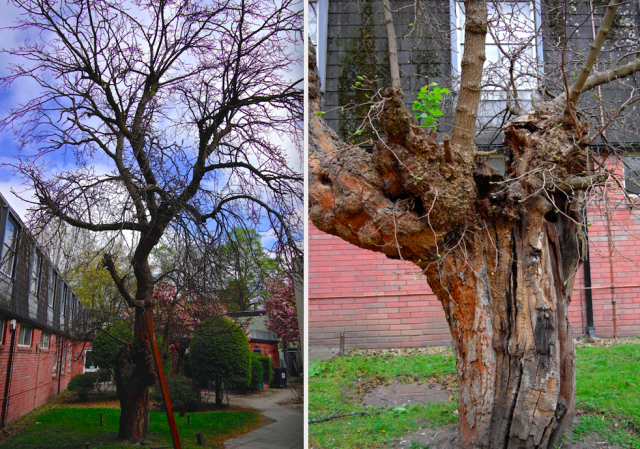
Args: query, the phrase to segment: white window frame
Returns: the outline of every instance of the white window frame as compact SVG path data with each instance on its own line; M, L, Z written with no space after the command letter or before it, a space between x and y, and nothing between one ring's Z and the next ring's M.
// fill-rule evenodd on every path
M24 348L31 347L31 346L33 339L34 328L32 326L24 324L25 323L20 323L19 333L18 340L18 346ZM27 332L29 336L29 340L28 344L25 344L23 340L23 335L27 335ZM29 329L29 331L25 331L27 330L25 329Z
M58 359L59 354L57 342L56 340L56 344L54 354L54 360L53 367L52 372L53 370L53 375L56 375L57 373Z
M31 267L30 282L30 293L31 293L37 296L40 290L41 276L43 260L43 256L38 250L36 245L33 245L33 255Z
M462 46L461 41L463 37L464 29L464 22L461 7L462 2L458 0L450 0L451 44L452 42L451 57L453 75L459 77L461 73ZM544 69L542 62L543 50L543 42L539 32L541 27L542 20L540 12L541 10L540 0L516 0L514 1L505 1L505 3L529 3L531 18L537 34L533 44L533 58L538 61L538 69L543 75ZM481 101L505 101L507 98L486 98L491 91L498 91L499 87L488 87L483 90L483 97ZM528 101L521 94L527 92L531 93L534 91L526 89L518 92L523 100ZM487 39L493 41L492 37L487 32ZM459 86L454 86L453 90L457 91ZM489 42L484 45L491 45Z
M69 289L68 285L65 283L63 283L61 306L60 312L63 317L67 316L66 315L66 311L68 299Z
M18 244L21 228L17 220L13 217L11 213L8 213L4 231L3 241L0 250L0 271L10 278L12 278L14 270ZM10 245L7 245L7 228L10 223L13 227L13 240ZM5 259L9 251L11 254L10 259ZM5 262L8 262L6 272L4 268L5 266Z
M40 349L49 349L50 341L50 333L46 331L42 331L41 338Z
M56 303L59 278L57 271L51 266L51 278L49 284L49 289L47 303L50 308L54 308Z
M309 0L307 12L308 13L307 22L308 25L312 15L315 15L316 28L314 35L308 35L316 45L316 62L320 76L321 86L321 92L324 92L326 83L327 42L328 28L328 6L329 0ZM309 26L309 31L312 31Z

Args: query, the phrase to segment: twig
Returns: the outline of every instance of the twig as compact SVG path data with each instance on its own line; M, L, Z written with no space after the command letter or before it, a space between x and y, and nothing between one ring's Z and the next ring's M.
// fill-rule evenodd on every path
M380 413L381 412L371 413L364 411L356 412L342 414L335 414L328 416L324 418L313 419L308 421L308 424L312 424L324 422L331 420L336 419L352 416L363 415L372 416Z

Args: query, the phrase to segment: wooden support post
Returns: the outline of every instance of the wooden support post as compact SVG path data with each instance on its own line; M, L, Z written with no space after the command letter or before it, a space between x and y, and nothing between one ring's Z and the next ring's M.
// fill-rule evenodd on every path
M155 335L155 332L152 320L150 309L145 309L146 320L157 372L161 387L162 394L166 409L167 417L170 429L174 447L174 449L182 449L170 397L159 351Z
M190 425L190 417L191 416L187 415L187 424Z
M103 426L103 414L102 412L99 414L100 418L100 426Z
M344 355L345 341L345 334L343 331L340 335L340 347L339 356L343 356Z
M198 432L196 436L197 438L197 444L201 446L204 446L204 438L202 432Z

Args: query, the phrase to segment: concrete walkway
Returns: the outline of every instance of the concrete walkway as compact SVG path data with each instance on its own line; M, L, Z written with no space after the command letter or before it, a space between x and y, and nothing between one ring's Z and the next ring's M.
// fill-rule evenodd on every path
M292 396L290 389L275 389L265 396L240 398L236 397L230 398L230 404L248 407L256 410L264 415L277 421L236 438L225 440L225 448L231 449L302 449L304 444L303 421L303 412L288 407L275 404Z

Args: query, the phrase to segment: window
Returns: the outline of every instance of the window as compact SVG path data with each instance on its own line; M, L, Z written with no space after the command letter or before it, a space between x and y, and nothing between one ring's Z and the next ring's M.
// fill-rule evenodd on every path
M505 1L488 3L489 12L488 17L490 30L487 34L485 47L486 59L483 74L483 100L498 100L507 101L507 89L512 90L510 75L510 61L508 55L519 54L515 60L514 75L514 83L516 87L519 99L530 100L536 85L536 74L542 70L541 66L538 61L538 54L542 55L541 48L541 40L536 36L540 21L538 7L536 1ZM454 23L455 31L452 37L453 51L452 57L454 69L460 74L461 68L461 61L464 49L464 26L465 20L464 3L455 1L455 16L451 18Z
M6 321L4 317L0 317L0 345L3 344L4 344L4 333L5 325Z
M627 193L633 195L640 195L640 153L636 153L624 158L623 160L624 176L624 186Z
M57 344L54 353L53 371L53 375L55 375L57 371L58 359L58 354L59 356Z
M67 299L68 293L68 287L65 283L63 286L63 290L61 302L61 311L60 311L62 316L66 316Z
M308 5L308 34L309 38L316 48L316 61L322 86L321 89L324 91L325 80L327 45L328 11L328 0L309 0Z
M31 273L30 292L37 295L39 293L40 287L41 274L42 266L42 256L36 249L34 244L33 251L34 256L31 267Z
M98 367L96 366L92 356L92 351L88 350L86 351L85 352L85 362L84 369L85 367L85 372L89 372L97 370Z
M55 305L57 289L58 281L58 273L51 267L52 275L50 281L49 287L48 302L49 307L53 308Z
M32 327L21 323L20 325L19 334L18 345L21 346L30 347L32 339L33 329Z
M9 215L7 220L3 242L1 251L0 270L10 277L12 277L16 250L18 239L19 227L14 219Z
M42 333L41 340L40 348L43 349L49 349L50 335L50 333L48 332L43 331Z

